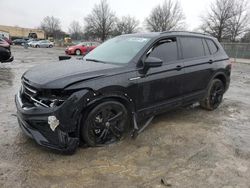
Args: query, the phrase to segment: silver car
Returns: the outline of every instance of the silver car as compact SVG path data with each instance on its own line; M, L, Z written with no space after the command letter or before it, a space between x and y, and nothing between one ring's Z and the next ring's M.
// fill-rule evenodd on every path
M39 47L47 48L51 48L55 45L53 43L48 40L39 40L41 41L32 42L31 45L32 47L41 48Z

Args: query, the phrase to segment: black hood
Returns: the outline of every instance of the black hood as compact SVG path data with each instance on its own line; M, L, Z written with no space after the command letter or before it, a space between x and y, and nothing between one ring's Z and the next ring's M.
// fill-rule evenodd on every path
M75 82L87 80L108 75L113 73L112 69L121 67L120 66L112 64L97 63L97 62L78 60L68 60L66 61L60 61L56 63L52 63L36 66L28 70L23 76L28 82L32 85L39 88L56 89L62 89Z

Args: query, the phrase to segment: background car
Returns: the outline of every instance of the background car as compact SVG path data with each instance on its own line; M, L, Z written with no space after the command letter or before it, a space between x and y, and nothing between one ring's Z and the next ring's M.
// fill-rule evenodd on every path
M12 41L13 43L13 45L22 45L28 41L24 39L16 39Z
M34 39L30 39L27 41L27 45L31 47L32 45L32 43L34 43L38 41L39 40Z
M39 40L41 41L32 42L31 45L32 47L41 48L39 47L44 48L52 48L54 45L54 43L53 43L48 40Z
M14 57L13 59L13 56L11 56L10 45L9 43L2 39L0 39L0 62L9 62L13 61Z
M92 50L98 46L100 44L97 42L82 42L74 46L69 46L71 47L66 48L65 53L69 55L85 55Z

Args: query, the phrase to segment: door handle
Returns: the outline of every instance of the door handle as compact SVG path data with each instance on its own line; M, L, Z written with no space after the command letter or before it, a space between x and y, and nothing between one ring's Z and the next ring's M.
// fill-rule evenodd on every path
M213 62L213 60L211 59L207 62L210 64L214 63Z
M181 65L177 65L176 68L177 71L179 71L183 68L182 67Z

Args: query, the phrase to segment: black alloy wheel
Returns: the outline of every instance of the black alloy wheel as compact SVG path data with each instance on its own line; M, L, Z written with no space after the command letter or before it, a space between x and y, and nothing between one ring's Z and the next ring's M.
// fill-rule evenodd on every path
M124 105L116 101L107 101L98 105L92 109L88 115L86 120L82 127L81 133L84 140L89 146L102 146L104 145L113 143L122 139L125 135L129 126L128 125L128 113Z
M208 110L213 110L217 108L221 103L223 98L223 95L225 91L225 89L224 85L222 81L218 79L214 79L211 83L208 91L207 96L204 100L200 102L201 106L202 107Z

